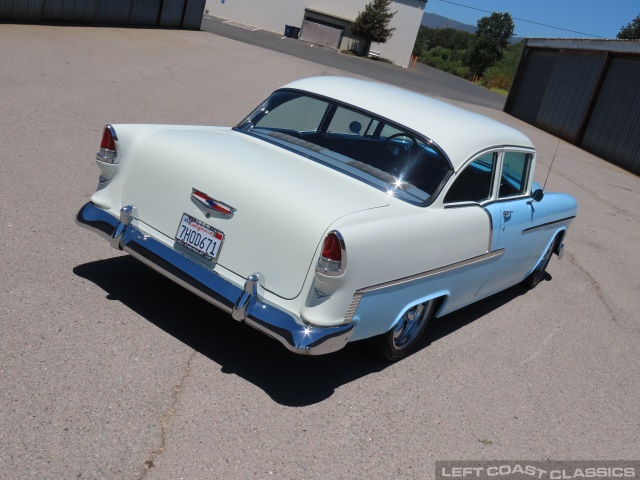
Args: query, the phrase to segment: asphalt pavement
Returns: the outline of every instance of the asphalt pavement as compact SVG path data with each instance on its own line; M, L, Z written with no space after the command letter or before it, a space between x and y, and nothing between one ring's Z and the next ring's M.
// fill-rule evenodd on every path
M0 26L0 316L0 479L329 479L430 479L437 459L595 460L640 459L640 254L640 178L507 115L482 100L465 102L467 92L453 76L438 90L436 80L420 87L435 95L519 128L533 140L538 150L536 180L544 182L557 149L546 188L571 193L578 199L580 211L568 234L564 260L552 259L547 278L532 292L514 288L435 321L414 355L392 366L372 359L357 343L326 357L304 358L288 353L276 342L239 323L108 245L103 239L75 225L75 214L96 189L98 172L94 161L104 123L235 124L274 89L302 76L329 75L418 78L415 72L333 53L343 67L259 47L207 32L15 25Z
M236 24L229 24L223 19L205 16L201 25L202 30L247 44L277 52L368 78L409 89L435 97L470 103L496 109L502 111L506 98L463 79L420 63L412 64L408 69L370 59L341 53L335 50L270 32L241 27Z

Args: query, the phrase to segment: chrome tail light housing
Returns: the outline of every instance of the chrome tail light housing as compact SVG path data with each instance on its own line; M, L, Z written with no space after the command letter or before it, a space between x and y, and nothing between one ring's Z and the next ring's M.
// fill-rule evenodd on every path
M119 163L119 150L118 139L114 128L110 125L105 125L99 151L96 155L96 161L112 164Z
M346 249L344 239L339 231L333 230L326 235L323 242L321 252L316 269L318 273L329 276L341 276L344 272L346 268Z

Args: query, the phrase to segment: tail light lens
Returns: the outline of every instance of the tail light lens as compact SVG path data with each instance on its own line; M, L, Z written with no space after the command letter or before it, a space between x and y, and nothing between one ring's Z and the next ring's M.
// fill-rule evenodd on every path
M118 162L118 139L115 131L111 125L105 125L99 151L96 156L97 161L113 164Z
M346 252L344 240L338 231L331 231L325 238L322 248L316 271L325 275L334 276L338 276L343 274L346 267Z

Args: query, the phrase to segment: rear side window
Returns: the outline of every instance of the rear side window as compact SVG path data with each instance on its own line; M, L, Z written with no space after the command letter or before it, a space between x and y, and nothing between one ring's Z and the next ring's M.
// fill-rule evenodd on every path
M491 152L481 156L469 164L458 176L445 196L444 203L469 202L481 202L490 198L492 193L492 183L497 162L497 152Z
M524 194L528 182L528 178L529 165L531 161L532 155L522 152L505 152L503 158L503 164L500 179L499 198L507 198Z

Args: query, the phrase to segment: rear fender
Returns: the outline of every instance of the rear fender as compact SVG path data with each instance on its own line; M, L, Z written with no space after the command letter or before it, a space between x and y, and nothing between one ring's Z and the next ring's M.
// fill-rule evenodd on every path
M134 124L115 124L111 125L117 137L118 153L118 163L106 165L96 158L96 162L100 170L107 169L109 181L99 181L96 192L91 196L91 201L101 208L106 209L118 217L121 206L121 197L124 180L134 166L133 158L138 147L144 140L156 134L169 131L188 131L211 132L231 129L227 127L194 126L174 125ZM99 141L96 146L99 147Z

